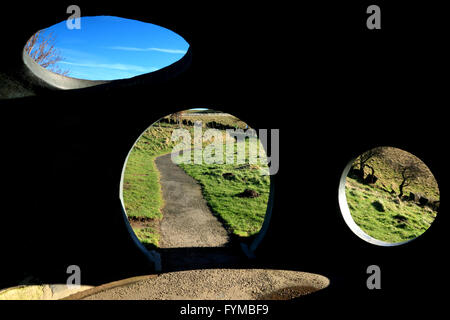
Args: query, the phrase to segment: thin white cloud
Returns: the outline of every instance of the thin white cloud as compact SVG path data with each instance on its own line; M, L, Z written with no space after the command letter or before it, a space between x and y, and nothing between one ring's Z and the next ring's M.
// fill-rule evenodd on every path
M76 61L95 61L102 57L95 54L88 52L75 49L72 49L63 47L59 47L58 49L63 57L69 60Z
M188 51L184 50L175 49L159 48L154 47L148 48L126 47L122 46L110 46L112 47L108 47L108 49L118 50L129 51L154 51L166 53L175 54L184 54Z
M151 67L149 68L136 65L124 64L117 63L113 64L97 63L86 62L84 63L80 63L64 61L60 61L59 63L70 65L85 67L98 68L104 68L111 69L128 71L147 72L152 72L157 70L157 68Z

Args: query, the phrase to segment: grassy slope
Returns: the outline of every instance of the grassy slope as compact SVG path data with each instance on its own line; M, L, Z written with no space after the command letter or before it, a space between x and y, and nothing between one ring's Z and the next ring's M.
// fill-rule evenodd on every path
M245 145L245 164L226 164L226 144L223 145L224 159L224 164L180 164L181 168L200 183L204 197L214 214L218 215L232 233L242 237L246 237L258 233L262 226L266 212L270 189L270 177L261 175L262 168L267 169L267 164L259 163L249 165L249 141L239 142ZM250 198L244 198L237 196L246 189L250 189L259 193L260 197ZM238 145L236 142L234 148L235 160L237 159ZM222 176L226 173L231 173L234 175L232 179ZM222 136L227 140L225 130ZM192 153L192 160L194 160Z
M147 129L138 141L129 156L125 170L123 195L126 209L129 217L144 217L154 219L161 219L160 207L163 205L161 194L161 188L159 182L159 173L155 166L154 159L160 155L170 152L173 144L170 140L172 129L170 126L164 126L156 127L157 126Z
M436 212L432 211L426 207L424 208L410 202L394 202L394 197L386 192L360 183L354 179L347 177L346 190L346 196L350 211L354 220L359 227L370 236L383 241L394 243L416 238L428 229L436 216ZM382 203L385 212L378 211L373 204L376 201Z
M416 181L412 185L405 188L405 193L413 192L417 194L424 194L427 198L436 200L439 199L439 191L437 183L434 177L429 169L421 160L406 152L395 148L387 147L384 150L384 156L381 158L374 158L370 160L370 164L376 169L375 175L379 177L379 180L376 185L380 187L382 182L383 184L390 189L391 185L398 194L399 190L398 187L401 182L400 173L392 169L391 162L396 161L402 162L404 163L408 161L414 161L420 167L424 174Z
M162 204L162 199L160 195L159 174L156 168L154 160L159 154L148 154L142 151L133 150L133 151L128 160L124 181L124 196L125 208L129 217L144 217L154 219L159 219L162 217L159 209Z
M260 175L259 166L247 166L231 164L205 164L201 165L189 164L182 164L181 167L191 176L199 182L202 187L203 194L205 199L212 210L216 214L223 220L231 232L239 236L249 236L259 232L264 220L269 196L270 186L270 177ZM250 189L258 192L261 196L254 198L243 198L236 196L246 189ZM223 173L233 173L234 177L231 179L223 177Z
M414 238L420 235L429 228L437 213L426 207L421 207L414 203L407 201L399 201L397 197L383 190L385 185L388 190L392 189L398 193L398 186L401 181L398 173L394 170L390 164L393 160L398 161L419 160L407 153L394 148L386 148L385 153L383 157L371 159L369 164L375 168L375 174L379 179L375 185L365 185L350 177L347 177L346 190L347 201L353 218L358 226L369 235L377 239L392 243L399 242ZM423 194L430 199L439 199L439 192L436 181L429 170L422 162L421 164L424 171L424 176L412 185L405 188L405 194L412 192L419 194ZM380 202L386 211L382 212L376 209L375 201Z

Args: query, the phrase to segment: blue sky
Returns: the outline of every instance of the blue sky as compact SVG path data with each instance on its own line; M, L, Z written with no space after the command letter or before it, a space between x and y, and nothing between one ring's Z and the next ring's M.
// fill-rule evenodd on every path
M183 38L174 32L159 26L134 20L108 16L99 16L95 17L81 17L81 29L68 29L64 21L46 29L46 33L52 31L56 37L56 45L64 60L57 64L63 70L69 70L68 76L76 78L95 80L109 80L127 78L146 73L155 71L171 64L182 58L190 45Z

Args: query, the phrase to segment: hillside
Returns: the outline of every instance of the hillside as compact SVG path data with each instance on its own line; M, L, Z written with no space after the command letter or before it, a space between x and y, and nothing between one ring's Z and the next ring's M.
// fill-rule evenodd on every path
M383 147L383 153L380 157L375 157L369 161L375 170L375 175L379 178L375 186L382 187L392 187L398 194L398 188L401 181L401 176L397 169L395 171L395 164L401 164L414 163L420 169L421 173L417 180L413 181L410 186L406 187L406 191L425 195L428 199L439 200L439 191L437 182L429 168L425 164L423 161L410 153L397 148L389 147Z
M419 159L413 155L402 150L390 147L383 147L382 152L367 161L368 166L365 170L366 177L372 173L371 166L376 177L376 183L368 183L357 176L351 171L346 180L346 192L347 202L352 216L357 225L367 234L379 240L394 243L413 239L419 236L429 228L437 214L439 202L439 190L436 180L426 165ZM418 177L414 179L404 189L404 195L399 198L399 187L402 182L401 168L408 164L414 164L418 171ZM358 159L355 160L354 169L359 169Z

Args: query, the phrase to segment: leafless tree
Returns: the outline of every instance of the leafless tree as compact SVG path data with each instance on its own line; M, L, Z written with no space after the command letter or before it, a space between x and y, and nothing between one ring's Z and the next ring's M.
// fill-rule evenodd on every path
M45 68L55 73L63 75L68 75L69 70L62 70L58 67L57 63L63 60L60 52L55 46L56 41L56 37L53 32L47 33L41 29L33 35L27 42L24 49L27 54L32 58L40 65Z
M363 170L367 167L371 169L372 173L370 173L374 176L375 175L374 168L368 164L369 160L373 158L381 155L383 151L383 147L378 147L370 150L362 154L358 157L354 163L354 165L358 164L359 166L358 170L359 172L359 177L363 180L365 176L365 171Z
M181 112L177 112L171 115L173 116L173 117L181 128L182 124L182 120L184 112L185 111L179 111Z
M398 170L401 176L402 181L401 182L399 186L399 198L403 197L405 187L409 186L413 183L421 176L422 176L422 171L421 169L416 162L410 161L404 165L398 165Z

